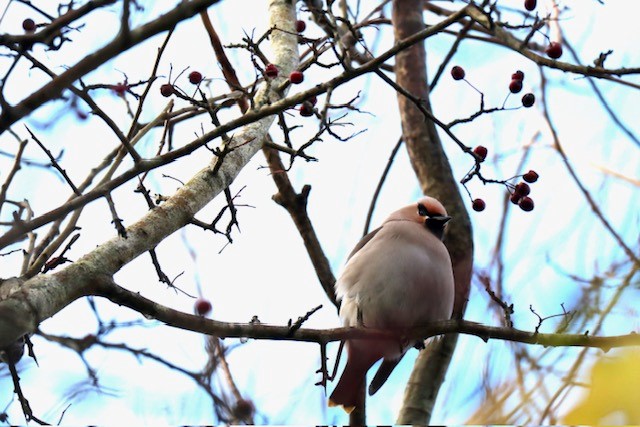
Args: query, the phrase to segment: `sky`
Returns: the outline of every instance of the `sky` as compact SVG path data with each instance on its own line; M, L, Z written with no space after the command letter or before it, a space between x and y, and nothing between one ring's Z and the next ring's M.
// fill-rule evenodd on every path
M535 140L526 166L539 172L542 179L533 186L534 212L510 211L505 245L507 286L516 305L515 322L520 329L534 329L538 320L527 308L531 305L543 315L558 314L563 303L571 307L579 290L568 274L587 278L602 273L623 255L593 216L554 150L538 104L534 108L495 113L453 130L468 146L485 145L490 151L482 170L489 176L504 178L514 175L524 146ZM338 327L339 318L319 285L300 238L285 210L270 200L276 190L260 153L242 171L230 190L240 192L239 227L232 243L191 226L167 238L157 249L164 271L172 278L184 272L175 283L190 294L200 294L212 302L214 320L246 323L255 315L264 323L281 325L323 304L304 326L316 328ZM391 151L401 133L394 92L374 77L365 76L334 92L334 102L345 102L361 91L360 112L351 113L342 135L365 131L347 142L326 137L309 151L319 162L296 161L289 174L296 190L310 183L309 215L336 274L362 233L369 202ZM637 179L640 166L637 146L614 126L583 78L549 70L549 105L564 148L581 178L628 246L637 247L639 202L636 186L610 176L604 179L600 167ZM65 423L172 425L210 422L212 402L188 379L149 360L138 360L126 353L93 348L85 355L112 396L97 396L93 391L74 401L63 417ZM224 340L235 347L228 358L237 387L256 403L256 424L346 423L347 418L339 408L326 409L324 390L316 386L320 355L317 344ZM586 63L607 49L615 49L608 66L636 66L640 61L636 20L640 6L626 2L570 1L561 27ZM62 103L52 103L24 121L56 152L65 147L63 165L73 179L79 180L117 143L98 120L79 121L71 114L60 115ZM509 360L509 346L499 342L484 343L476 337L462 337L431 422L464 423L480 402L477 392L485 370ZM70 402L68 393L87 378L84 366L75 354L35 337L39 366L27 359L21 361L22 384L37 415L55 421ZM511 72L525 71L525 90L540 95L540 75L535 65L516 54L470 41L461 45L452 63L465 67L467 79L484 93L487 106L503 105ZM149 322L143 326L114 331L107 341L155 351L173 362L196 370L206 362L202 336ZM188 67L213 78L208 88L213 95L227 92L201 24L195 19L180 25L167 48L159 73L167 78ZM484 213L471 212L475 245L475 267L479 272L489 267L502 210L505 188L473 182L468 190L488 203ZM226 44L239 42L246 33L266 31L266 2L228 1L212 7L210 18ZM141 256L116 274L116 283L175 309L192 312L193 300L158 283L148 256ZM161 37L155 37L87 76L84 83L110 83L139 81L149 74ZM389 213L421 196L407 156L401 149L385 184L371 224L379 224ZM119 14L110 11L72 35L74 47L63 56L35 50L59 71L83 57L93 47L103 45L119 22ZM28 198L35 212L44 212L60 204L59 195L69 192L52 171L37 169L19 175L12 190L21 198ZM479 96L473 89L444 75L431 97L437 116L445 122L472 114L479 106ZM368 423L387 423L395 419L417 350L411 350L385 387L369 401ZM74 260L115 235L106 203L100 199L87 207L80 224L84 232L69 254ZM96 330L87 301L82 298L42 324L42 331L81 337ZM203 150L148 177L151 190L168 196L180 185L162 173L184 181L209 162L210 152ZM598 82L615 112L638 135L638 92L622 85ZM639 330L636 290L629 292L616 317L603 330L607 335ZM12 103L48 80L24 64L4 92ZM113 192L121 219L130 225L146 211L144 201L126 186ZM482 290L474 283L466 319L490 324L499 324ZM108 91L96 92L96 100L124 127L128 122L123 101ZM430 71L435 69L455 39L444 34L428 41ZM27 9L14 1L0 25L0 33L18 33ZM456 176L462 177L473 163L448 139L442 138ZM142 317L129 310L96 299L102 319L135 320ZM247 54L227 49L241 81L250 83L255 75ZM288 121L303 126L294 132L295 142L304 141L317 131L317 120L300 118L294 111ZM306 90L336 73L316 66L292 92ZM133 25L141 24L175 3L159 0L145 5L145 14L133 15ZM201 117L176 130L175 141L188 141L208 122ZM392 45L390 29L364 31L368 42L379 36L379 53ZM15 255L0 258L2 276L17 274L22 258ZM154 93L142 120L152 119L163 109L168 100ZM225 203L218 197L196 217L209 221ZM0 407L12 401L10 381L3 370ZM158 133L145 137L140 146L143 155L153 155ZM16 401L7 410L13 423L24 422ZM0 136L0 149L10 151L16 144L7 134ZM308 38L322 35L304 12ZM42 153L31 143L26 155L43 160ZM0 180L9 164L4 156L0 160ZM506 105L516 107L520 96L510 96ZM493 379L508 378L508 372L496 370ZM519 9L520 1L500 1ZM23 122L13 128L24 137ZM338 346L329 346L332 361ZM555 323L544 323L550 332Z

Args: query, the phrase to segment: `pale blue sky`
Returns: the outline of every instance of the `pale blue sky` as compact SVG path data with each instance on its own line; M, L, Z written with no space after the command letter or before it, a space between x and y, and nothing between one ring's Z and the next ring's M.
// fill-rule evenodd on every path
M488 177L506 178L514 174L524 146L540 131L526 166L540 172L541 180L532 186L536 207L532 213L512 210L505 244L506 284L516 305L516 327L531 330L537 323L528 306L545 315L558 313L562 302L570 308L579 288L564 273L589 278L623 256L593 215L554 150L538 104L531 109L501 112L453 129L457 136L470 146L486 145L490 153L483 169ZM259 153L237 178L231 192L246 186L239 201L256 207L239 209L241 231L220 255L225 239L192 227L169 236L157 250L164 269L170 277L186 272L175 284L194 294L198 283L213 305L213 317L220 321L247 322L256 314L265 323L284 324L322 303L324 307L305 324L310 327L336 327L340 322L317 282L301 240L286 212L270 200L275 188ZM298 160L289 174L296 189L312 184L308 212L336 274L361 234L368 206L380 174L401 132L394 92L377 78L365 76L334 92L334 102L347 101L364 89L361 109L372 114L351 113L345 134L362 129L367 131L347 143L327 137L308 152L321 160L315 164ZM582 180L590 188L608 219L631 247L637 247L639 200L635 186L615 178L602 179L601 166L638 180L640 162L638 147L614 126L582 78L550 70L550 106L564 147ZM182 423L209 423L212 403L190 380L151 361L138 361L128 354L94 348L86 354L104 386L115 390L117 397L95 396L73 402L64 419L65 423L176 425ZM239 389L253 400L258 410L255 423L344 423L348 420L340 409L326 409L323 389L313 385L318 379L319 353L317 344L252 341L232 351L228 360ZM639 65L637 18L640 6L634 2L571 1L561 27L587 63L603 50L615 49L608 66ZM64 394L76 383L86 379L84 367L76 355L35 337L39 368L30 360L21 361L23 387L36 414L55 422L69 402ZM499 342L484 343L475 337L462 337L431 422L462 424L478 403L469 397L480 386L487 353L497 367L507 362L508 346ZM79 181L117 142L97 119L80 123L65 115L49 130L36 126L61 108L59 102L39 110L26 121L56 151L65 146L64 168ZM467 42L461 46L452 63L464 66L468 80L484 92L487 106L502 105L511 73L517 69L525 71L525 90L540 95L538 66L502 48ZM117 331L107 341L155 351L173 362L196 370L206 362L201 335L158 326ZM217 79L211 83L214 95L227 91L201 25L196 18L179 26L161 64L160 75L189 66ZM209 15L225 43L239 42L244 32L260 34L266 29L266 2L227 1L213 7ZM471 214L474 228L476 268L483 270L490 261L500 218L504 187L470 184L474 196L487 200L487 210ZM160 285L147 255L140 257L115 276L119 284L170 307L191 312L193 301ZM86 77L85 83L117 83L125 71L130 82L146 78L162 38L157 36ZM418 187L403 150L395 161L374 216L374 226L390 212L420 196ZM68 191L52 172L35 170L19 175L12 197L28 198L39 214L56 206ZM445 121L471 114L478 108L478 94L466 85L444 75L431 98L436 115ZM394 422L416 351L412 349L386 386L369 401L369 424ZM36 50L35 54L61 67L81 59L91 47L102 45L119 23L118 13L102 13L100 22L92 21L74 37L74 48L62 57ZM84 232L68 256L75 259L114 235L106 203L100 200L87 207L80 224ZM42 325L43 331L79 337L94 332L95 324L85 300L79 300ZM148 185L168 196L175 190L177 182L160 177L162 173L185 180L207 163L211 154L203 149L149 177ZM638 90L606 82L598 82L612 109L638 135ZM113 194L122 220L129 225L147 210L142 198L126 186ZM640 328L634 309L639 294L630 292L605 332L622 333ZM18 78L5 89L11 102L46 81L38 71L28 70L24 63ZM497 325L498 319L488 315L486 295L474 284L467 319ZM434 71L455 38L444 34L429 40L429 68ZM446 136L443 140L457 178L461 178L473 163ZM124 127L129 123L122 101L106 91L95 98ZM17 32L26 8L14 3L0 26L0 32ZM247 56L230 49L229 54L243 84L255 76ZM289 121L305 126L294 133L294 143L302 143L317 130L317 119L302 119L294 112ZM98 300L102 318L139 319L140 315ZM305 90L337 72L315 67L306 72L305 82L292 90ZM176 142L189 141L207 119L202 117L176 131ZM151 119L165 107L167 100L154 92L142 119ZM5 277L18 273L20 256L0 257L0 269ZM134 17L135 24L146 20L175 3L161 0L148 6L144 17ZM225 202L218 198L197 217L211 219ZM390 28L381 29L380 52L392 45ZM0 407L11 400L10 381L4 376ZM7 410L13 423L24 422L18 403ZM147 155L155 151L156 133L139 148ZM0 136L0 148L8 150L16 145L7 134ZM312 38L322 33L310 22L306 34ZM0 160L0 180L9 162L4 156ZM43 159L33 143L27 155ZM495 378L508 378L509 371L497 369ZM519 96L511 96L507 105L518 105ZM184 245L185 239L196 255L194 260ZM520 8L520 1L499 2ZM24 137L22 123L13 128ZM374 29L364 33L371 40Z

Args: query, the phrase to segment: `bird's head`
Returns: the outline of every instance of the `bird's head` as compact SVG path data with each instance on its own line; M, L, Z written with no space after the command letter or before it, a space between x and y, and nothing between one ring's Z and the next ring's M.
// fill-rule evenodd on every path
M404 207L390 215L387 221L393 221L397 220L408 221L412 221L421 224L429 230L442 241L446 224L451 218L447 213L443 205L437 199L426 196L415 203Z

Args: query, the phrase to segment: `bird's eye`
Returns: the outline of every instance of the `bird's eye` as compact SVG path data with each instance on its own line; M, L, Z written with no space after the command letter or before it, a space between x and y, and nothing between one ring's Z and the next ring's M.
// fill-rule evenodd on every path
M418 213L419 215L424 217L429 215L429 213L427 209L422 203L418 203Z

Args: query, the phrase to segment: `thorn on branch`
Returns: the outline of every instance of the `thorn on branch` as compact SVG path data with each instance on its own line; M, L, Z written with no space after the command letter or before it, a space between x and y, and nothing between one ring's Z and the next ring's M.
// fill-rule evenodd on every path
M293 336L295 332L299 329L300 329L304 322L306 322L310 317L312 315L324 306L321 304L308 312L303 316L298 318L296 322L292 324L292 320L290 318L288 323L289 331L289 336Z

